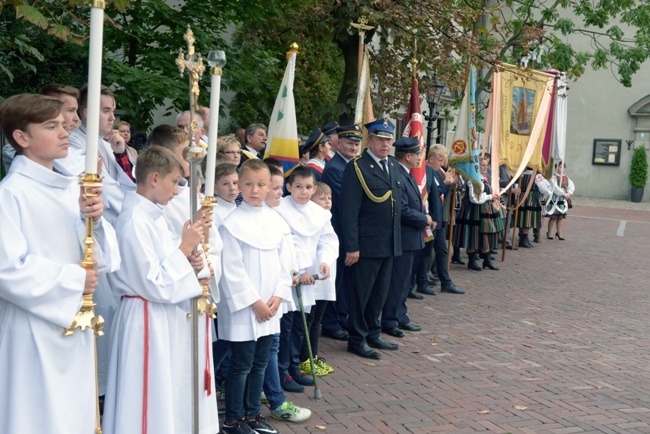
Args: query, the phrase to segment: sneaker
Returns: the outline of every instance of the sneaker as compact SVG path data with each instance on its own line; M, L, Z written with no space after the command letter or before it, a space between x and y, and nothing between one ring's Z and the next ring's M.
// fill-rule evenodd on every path
M310 372L310 375L306 375L303 373L299 371L294 375L293 376L294 381L299 385L304 386L314 386L314 381Z
M304 387L297 383L291 375L286 375L281 378L281 386L284 391L291 392L302 392L304 391Z
M311 410L304 408L299 407L290 402L285 401L277 410L271 410L271 415L273 418L297 423L305 422L310 418L312 414Z
M260 434L278 434L278 432L273 426L266 422L262 414L261 414L254 419L250 419L246 421L249 428L254 432Z
M243 417L242 419L232 423L225 421L221 427L223 433L236 434L255 434L255 432Z
M311 364L309 359L299 364L301 372L307 375L311 375ZM314 361L315 371L315 375L318 376L324 376L328 374L330 372L325 369L324 369L319 365L317 360Z
M262 392L260 398L260 402L265 404L269 402L264 392Z
M334 368L328 364L326 363L325 359L318 356L316 356L314 362L317 367L319 367L328 373L328 374L334 372Z
M215 393L217 401L225 401L226 397L225 392L225 385L215 385Z

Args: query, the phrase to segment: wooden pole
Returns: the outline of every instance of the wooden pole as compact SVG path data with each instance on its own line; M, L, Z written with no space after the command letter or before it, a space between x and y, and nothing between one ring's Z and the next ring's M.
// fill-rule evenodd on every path
M512 194L508 193L508 197L506 209L505 226L504 226L502 246L502 257L501 259L503 263L505 261L506 253L507 235L509 230L509 226L511 209L510 210L511 202L511 195Z
M453 231L455 223L455 214L456 194L457 186L455 182L452 191L452 198L450 210L450 221L448 241L447 267L449 267L451 258L452 247Z

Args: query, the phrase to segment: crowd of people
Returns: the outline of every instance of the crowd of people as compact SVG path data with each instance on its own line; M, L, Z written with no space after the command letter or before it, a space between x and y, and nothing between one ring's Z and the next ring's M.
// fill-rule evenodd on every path
M363 358L380 359L383 351L399 351L399 344L383 337L401 338L422 328L408 316L408 298L422 300L439 292L458 295L465 293L453 283L448 265L448 239L452 238L452 262L476 271L498 270L493 256L502 242L513 245L511 225L519 229L518 247L529 248L539 239L543 216L548 217L547 239L565 240L562 230L574 189L561 161L550 181L530 168L513 188L501 195L490 188L489 155L480 159L482 183L469 182L447 167L447 148L436 143L424 154L417 138L397 138L394 124L382 117L363 126L332 123L315 129L299 149L304 161L285 175L281 161L264 157L266 126L257 122L218 139L215 178L190 188L190 168L182 153L192 140L207 147L209 108L178 114L176 125L157 125L147 136L145 147L133 144L129 123L115 121L116 95L103 86L100 101L98 172L102 178L101 187L81 189L77 180L86 168L87 90L50 84L39 94L13 96L0 105L0 126L13 152L10 170L0 185L0 353L0 432L11 434L30 432L88 433L95 428L95 392L102 397L104 434L190 432L192 424L191 301L209 289L218 309L214 323L207 314L199 326L200 395L194 404L199 407L201 433L219 432L217 397L225 403L224 433L277 433L261 412L261 402L267 402L271 417L297 423L307 421L313 413L290 402L284 392L301 392L336 369L336 360L327 361L318 347L321 336L347 343L347 351ZM78 311L84 294L93 294L97 312L105 318L104 337L97 340L97 390L92 331L63 336ZM80 266L86 218L94 220L94 270ZM192 223L191 195L213 182L216 201L214 209L202 205ZM410 170L426 164L426 185L418 185ZM503 188L511 179L503 165L498 173ZM363 127L367 132L366 149L361 149Z

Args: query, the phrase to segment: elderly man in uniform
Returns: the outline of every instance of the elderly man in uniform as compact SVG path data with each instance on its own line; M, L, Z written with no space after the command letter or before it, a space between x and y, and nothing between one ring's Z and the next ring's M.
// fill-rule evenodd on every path
M395 151L395 156L399 163L396 175L401 175L401 238L402 255L394 257L389 292L383 308L381 320L382 328L385 333L397 338L405 337L402 330L413 331L420 331L421 327L411 322L407 314L406 300L411 284L413 275L412 271L415 254L424 248L424 229L429 228L434 229L434 222L431 216L425 212L421 193L418 185L410 170L419 166L422 160L422 151L418 137L403 137L394 143Z
M345 265L351 268L348 329L349 333L348 351L365 358L378 359L382 356L371 348L396 351L399 345L385 341L380 335L381 325L379 318L387 296L390 282L393 258L402 254L400 225L401 213L401 179L399 162L389 154L393 140L394 126L388 119L379 119L365 125L368 131L368 145L366 150L347 165L342 179L340 215L346 254Z

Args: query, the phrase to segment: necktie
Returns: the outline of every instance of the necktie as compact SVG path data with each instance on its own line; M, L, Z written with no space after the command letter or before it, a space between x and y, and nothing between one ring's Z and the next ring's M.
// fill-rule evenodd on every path
M389 174L387 166L387 162L386 159L382 159L381 161L380 159L380 164L381 164L384 176L386 180L390 180Z

